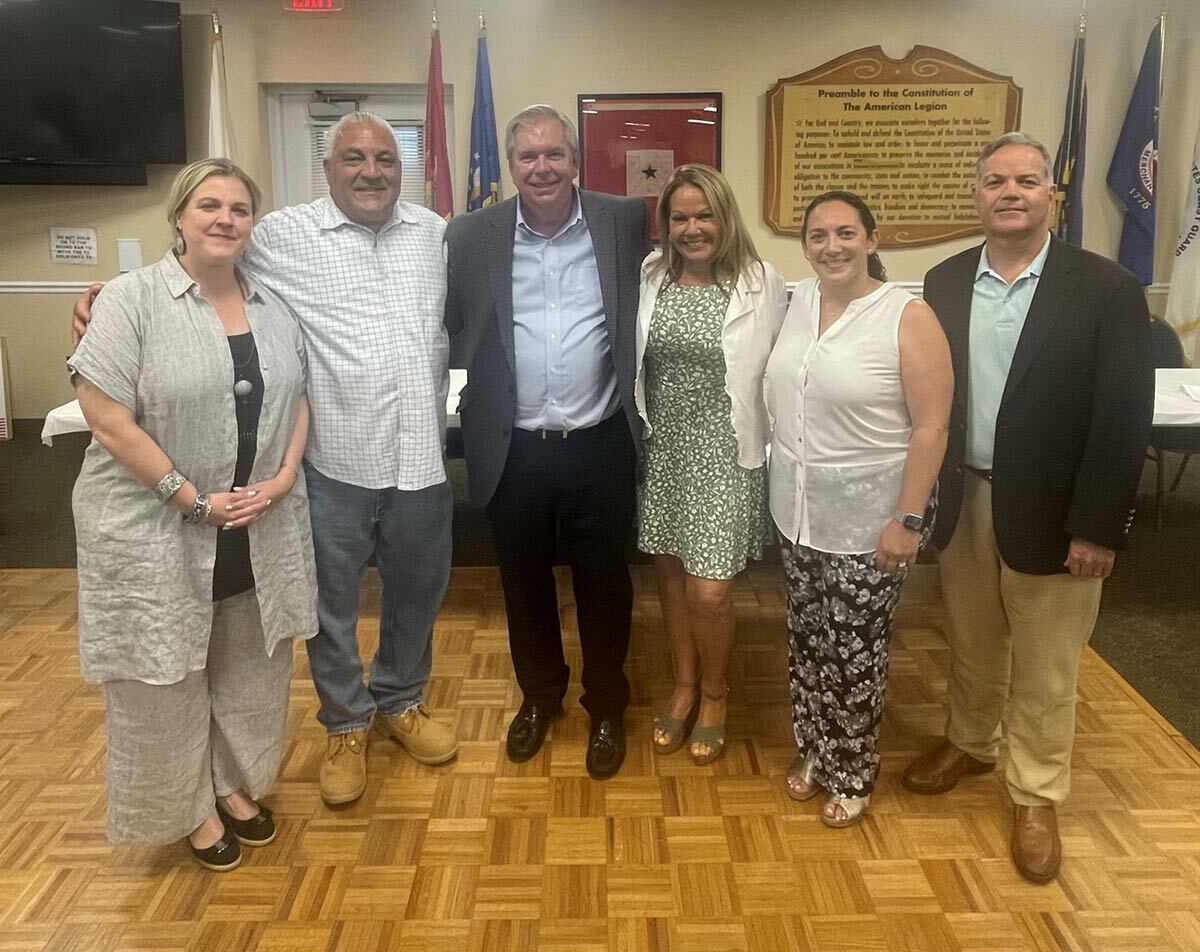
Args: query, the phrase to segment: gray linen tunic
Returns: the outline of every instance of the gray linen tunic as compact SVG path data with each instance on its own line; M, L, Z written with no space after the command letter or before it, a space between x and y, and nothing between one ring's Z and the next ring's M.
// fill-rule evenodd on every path
M153 684L173 684L205 666L213 615L212 582L218 528L184 524L175 507L162 504L94 439L88 448L72 498L77 538L80 658L83 676L90 681L134 679ZM127 408L183 475L204 492L227 492L233 481L237 449L232 357L220 319L172 253L153 265L115 278L97 296L88 332L67 365ZM282 639L311 637L317 631L315 571L304 475L300 472L289 496L275 501L263 517L249 527L250 551L267 655ZM301 331L280 299L249 278L245 311L258 351L265 391L251 482L275 476L294 428L299 398L305 389L306 363Z

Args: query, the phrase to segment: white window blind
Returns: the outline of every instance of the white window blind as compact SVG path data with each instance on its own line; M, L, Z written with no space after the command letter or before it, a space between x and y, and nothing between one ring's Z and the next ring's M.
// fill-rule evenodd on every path
M424 122L415 121L393 122L391 124L395 136L402 169L400 199L408 203L425 206L424 174ZM328 195L329 191L324 172L323 163L327 133L333 126L333 122L309 122L311 195L315 198Z

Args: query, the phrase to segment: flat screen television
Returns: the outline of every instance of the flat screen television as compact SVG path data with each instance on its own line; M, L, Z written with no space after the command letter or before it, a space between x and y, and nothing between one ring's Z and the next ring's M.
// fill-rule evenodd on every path
M103 181L105 167L144 168L145 164L186 162L179 4L154 0L3 0L0 4L0 88L6 92L0 110L0 182L68 180L73 173ZM54 169L68 176L55 178Z

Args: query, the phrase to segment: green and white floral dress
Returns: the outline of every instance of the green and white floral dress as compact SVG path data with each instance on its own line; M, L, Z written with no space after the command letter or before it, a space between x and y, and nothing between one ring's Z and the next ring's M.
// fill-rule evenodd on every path
M664 283L655 303L645 354L647 409L650 431L645 443L646 477L639 491L639 549L650 554L669 554L679 557L688 573L703 578L730 578L742 570L748 560L759 559L770 534L765 465L750 470L740 466L731 416L731 402L725 388L726 369L722 346L722 331L729 298L728 288L718 285L686 286Z

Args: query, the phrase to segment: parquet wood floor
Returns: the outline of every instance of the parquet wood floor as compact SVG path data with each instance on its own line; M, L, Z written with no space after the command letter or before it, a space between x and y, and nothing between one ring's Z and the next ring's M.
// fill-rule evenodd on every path
M100 692L78 677L74 629L74 573L67 571L0 571L0 950L295 952L474 952L478 950L751 952L1029 952L1109 950L1200 951L1200 755L1091 652L1082 673L1072 800L1061 818L1066 856L1059 881L1041 888L1020 881L1007 858L1008 810L1000 773L970 780L943 798L917 798L897 784L902 765L941 731L946 664L935 575L921 567L899 612L885 725L883 775L866 822L850 831L829 831L819 821L820 800L795 804L784 794L782 777L792 757L783 647L783 580L770 565L739 582L729 752L713 767L695 768L684 752L656 758L648 742L653 711L670 690L671 670L650 575L638 571L628 757L619 777L600 785L583 770L587 725L576 685L544 751L528 764L513 765L503 757L503 732L517 705L497 576L491 569L457 569L438 625L430 706L457 729L463 745L458 761L441 769L418 766L389 739L372 737L369 789L358 803L333 810L321 804L315 780L323 741L303 648L297 650L285 765L270 802L280 822L280 837L231 874L210 874L193 865L183 847L114 849L104 841L104 722ZM362 642L369 648L377 632L378 592L367 583ZM567 600L563 620L573 632L573 608Z

